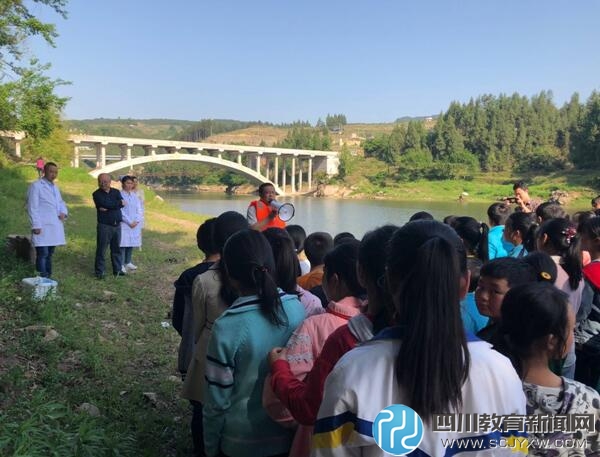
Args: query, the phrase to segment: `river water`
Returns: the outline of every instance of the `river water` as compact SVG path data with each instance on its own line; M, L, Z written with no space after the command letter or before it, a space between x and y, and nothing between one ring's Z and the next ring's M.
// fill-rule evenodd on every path
M352 233L358 238L362 237L367 231L387 223L401 225L407 222L412 214L419 211L427 211L439 220L449 215L470 216L487 223L486 211L490 203L449 202L429 202L374 200L362 200L304 197L285 197L280 201L293 203L295 210L295 217L287 224L298 224L304 227L307 233L318 231L326 231L333 235L347 231ZM231 196L220 193L192 193L158 192L167 202L185 211L206 215L217 216L222 212L230 210L237 211L245 215L249 202L256 197L248 196Z

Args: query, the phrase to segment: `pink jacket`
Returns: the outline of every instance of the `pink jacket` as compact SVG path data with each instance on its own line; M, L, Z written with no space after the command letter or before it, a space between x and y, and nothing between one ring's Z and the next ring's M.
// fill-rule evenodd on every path
M287 358L291 370L297 379L303 379L312 368L315 360L321 352L326 340L335 330L348 322L354 316L360 314L365 302L359 298L350 296L344 298L338 302L330 301L325 313L309 317L297 328L286 344ZM282 425L288 427L293 427L297 424L288 411L276 397L270 386L270 376L268 376L263 389L263 405L271 417ZM290 457L304 456L312 433L312 426L306 426L300 425L297 430L295 439L290 452Z

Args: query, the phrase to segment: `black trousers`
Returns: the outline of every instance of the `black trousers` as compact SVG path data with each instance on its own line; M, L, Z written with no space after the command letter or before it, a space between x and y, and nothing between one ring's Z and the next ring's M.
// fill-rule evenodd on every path
M121 271L122 263L120 246L121 236L121 229L120 225L114 226L99 223L97 226L97 243L95 259L95 272L96 276L103 276L105 273L105 253L107 248L110 247L110 254L113 273L115 275Z

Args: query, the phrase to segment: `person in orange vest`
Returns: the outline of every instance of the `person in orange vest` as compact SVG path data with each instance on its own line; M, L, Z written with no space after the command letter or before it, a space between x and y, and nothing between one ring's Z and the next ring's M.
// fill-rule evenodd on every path
M284 229L286 225L284 221L282 221L278 215L278 210L270 206L271 202L275 200L277 195L275 188L272 183L263 183L258 187L259 200L252 201L248 207L247 212L247 219L251 228L261 231L274 227Z

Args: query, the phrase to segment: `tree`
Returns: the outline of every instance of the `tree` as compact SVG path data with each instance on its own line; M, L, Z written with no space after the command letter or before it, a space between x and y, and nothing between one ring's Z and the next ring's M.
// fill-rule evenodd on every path
M60 80L52 80L43 74L50 66L40 65L36 58L24 63L23 53L28 37L41 36L52 47L57 36L54 24L44 23L35 17L22 0L1 0L0 6L0 123L5 130L22 130L35 139L48 138L60 123L60 113L67 100L57 96L54 92L56 87L64 82ZM65 6L68 0L31 0L35 3L48 6L63 17L66 17Z

